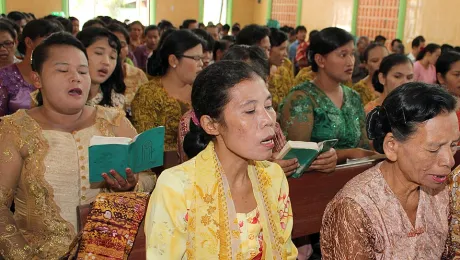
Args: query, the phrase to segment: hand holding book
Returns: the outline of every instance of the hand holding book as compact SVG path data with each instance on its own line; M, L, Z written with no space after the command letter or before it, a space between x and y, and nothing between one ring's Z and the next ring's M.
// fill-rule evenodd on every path
M102 177L103 177L106 183L110 188L111 190L116 191L129 191L133 190L136 186L138 181L138 175L134 174L130 168L127 168L125 171L126 175L126 179L122 177L119 173L114 170L109 170L110 176L106 173L102 173Z

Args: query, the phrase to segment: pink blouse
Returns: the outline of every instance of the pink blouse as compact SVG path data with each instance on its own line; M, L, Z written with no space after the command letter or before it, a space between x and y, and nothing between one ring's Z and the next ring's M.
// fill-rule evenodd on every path
M430 84L436 84L437 80L436 79L436 70L434 66L430 64L428 68L424 68L420 62L421 61L417 61L414 65L414 81L422 82Z

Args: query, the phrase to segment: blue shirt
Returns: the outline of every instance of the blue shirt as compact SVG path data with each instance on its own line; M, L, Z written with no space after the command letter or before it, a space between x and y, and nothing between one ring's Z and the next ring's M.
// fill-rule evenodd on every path
M289 47L289 59L294 63L299 42L297 39L296 41L292 43Z

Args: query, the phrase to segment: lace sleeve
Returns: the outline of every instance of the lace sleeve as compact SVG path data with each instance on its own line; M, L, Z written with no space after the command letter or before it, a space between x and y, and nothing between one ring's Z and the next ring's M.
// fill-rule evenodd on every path
M27 242L22 235L16 224L10 209L13 199L15 190L18 185L23 164L23 160L20 151L20 147L21 143L17 131L13 126L6 122L0 122L0 254L7 259L29 259L34 255L34 251L29 246Z
M293 225L293 217L291 203L289 195L289 187L287 179L283 175L283 180L282 180L280 193L278 201L278 211L280 214L280 221L281 229L283 233L284 245L285 252L288 260L295 260L298 253L297 249L292 241L291 236Z
M156 107L159 105L155 103L160 102L159 97L155 97L155 92L152 86L148 85L148 83L140 87L131 104L133 125L137 130L140 133L160 125L157 121L157 114Z
M178 134L177 143L177 150L179 155L179 159L181 163L186 161L189 159L186 154L183 147L183 143L186 135L190 130L189 124L191 120L191 116L192 112L193 111L189 110L182 116L179 122Z
M302 91L297 91L291 92L281 106L280 114L281 114L280 120L281 126L286 136L287 140L300 141L310 141L311 135L312 130L314 122L313 109L313 105L310 98Z
M352 199L346 198L335 202L327 208L323 218L321 230L321 241L320 241L322 256L324 260L335 259L348 260L346 259L361 260L376 259L374 252L374 245L376 240L376 236L371 224L370 220L362 208L355 202Z
M0 86L0 117L4 116L8 114L8 103L9 101L7 88L1 85Z

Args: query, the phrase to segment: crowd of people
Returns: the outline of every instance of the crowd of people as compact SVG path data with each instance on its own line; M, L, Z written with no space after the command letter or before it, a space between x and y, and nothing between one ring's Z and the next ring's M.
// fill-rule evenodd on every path
M0 18L0 253L4 259L58 259L67 256L115 258L128 253L133 241L121 247L114 245L127 235L110 229L114 223L107 221L103 228L95 229L94 246L73 247L80 240L76 207L98 201L124 206L119 196L105 197L100 194L151 194L149 201L139 202L135 211L145 213L146 259L262 259L309 259L313 251L308 237L292 241L293 218L287 178L298 178L299 159L281 159L277 156L288 141L320 142L337 138L336 146L319 155L305 171L330 173L349 160L384 154L385 160L349 181L328 205L324 214L320 237L322 259L451 259L460 253L460 207L457 202L459 168L454 170L454 157L460 137L458 99L460 95L460 48L445 44L428 43L422 35L413 39L410 52L406 53L402 41L394 38L389 45L381 34L371 41L365 35L357 38L343 29L330 27L308 32L306 26L280 27L279 23L240 25L204 24L189 18L177 27L167 20L146 26L138 21L127 23L103 16L84 22L81 32L79 18L48 16L38 19L31 13L13 12ZM89 147L92 136L132 137L157 126L165 126L164 150L178 153L178 166L159 172L152 170L136 173L128 168L124 174L115 171L101 172L104 183L89 183ZM115 217L130 219L129 213Z

